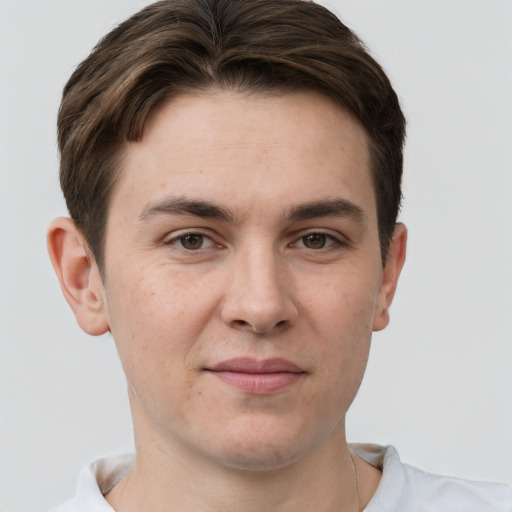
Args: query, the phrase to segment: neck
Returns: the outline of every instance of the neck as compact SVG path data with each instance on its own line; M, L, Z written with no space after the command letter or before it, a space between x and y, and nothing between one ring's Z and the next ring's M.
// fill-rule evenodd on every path
M264 470L251 470L231 468L201 457L180 445L165 443L155 438L138 443L136 461L132 471L105 497L113 508L121 512L148 510L155 512L169 512L178 510L182 512L254 512L264 510L280 512L318 510L324 512L355 512L360 510L361 503L357 483L359 478L355 471L355 466L346 442L344 426L342 425L326 440L310 453L283 467Z

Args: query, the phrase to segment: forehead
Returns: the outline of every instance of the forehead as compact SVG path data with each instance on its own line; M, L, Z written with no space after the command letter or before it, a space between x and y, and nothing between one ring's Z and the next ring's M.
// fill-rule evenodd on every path
M264 198L282 205L310 201L314 198L336 196L342 191L344 199L362 203L362 209L374 209L374 193L369 170L368 139L364 129L352 115L326 96L310 91L282 94L250 94L214 90L203 93L178 97L166 102L149 117L145 127L142 141L126 143L121 166L121 175L112 199L111 209L129 204L143 211L149 201L156 201L170 194L192 196L230 204L233 208L254 206Z

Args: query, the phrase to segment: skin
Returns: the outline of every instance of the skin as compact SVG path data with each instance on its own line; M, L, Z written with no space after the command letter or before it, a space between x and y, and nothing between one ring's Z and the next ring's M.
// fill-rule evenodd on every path
M126 373L134 423L137 457L133 470L106 497L115 510L191 511L310 510L356 510L369 501L379 481L379 472L349 452L345 436L345 416L363 377L373 331L383 329L389 321L388 311L405 257L406 229L398 224L384 269L381 262L375 196L369 170L367 134L357 120L327 97L314 92L262 96L214 90L198 95L179 97L161 107L148 119L142 142L126 144L121 176L112 196L107 229L103 281L82 237L69 219L57 219L49 229L49 250L64 292L82 328L91 334L112 333ZM242 389L220 378L213 368L224 361L239 357L259 361L280 357L294 364L301 372L287 385L271 392Z

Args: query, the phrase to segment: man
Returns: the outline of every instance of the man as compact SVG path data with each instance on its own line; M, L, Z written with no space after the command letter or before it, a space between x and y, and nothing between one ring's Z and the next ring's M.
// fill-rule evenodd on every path
M470 483L428 474L401 464L393 448L347 445L344 418L363 378L372 332L384 328L405 256L406 228L398 222L405 122L390 82L353 33L323 7L298 0L174 0L151 5L107 35L72 76L65 89L59 117L61 183L72 219L54 220L48 234L49 251L64 293L82 329L93 335L112 332L127 376L135 432L136 456L103 459L83 470L76 498L58 510L178 511L243 510L310 511L511 510L512 494L506 486Z

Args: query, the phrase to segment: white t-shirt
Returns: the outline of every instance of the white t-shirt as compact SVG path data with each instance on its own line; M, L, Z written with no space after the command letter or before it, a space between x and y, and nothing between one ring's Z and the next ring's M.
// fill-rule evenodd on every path
M470 481L428 473L401 462L395 449L391 446L385 447L367 444L351 444L351 449L369 463L382 470L382 478L374 496L363 512L512 512L512 488L503 484ZM80 474L75 497L57 508L52 512L114 512L103 496L109 491L128 473L134 462L133 454L101 458L83 469Z

